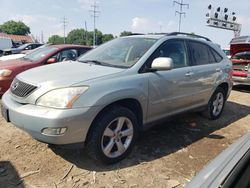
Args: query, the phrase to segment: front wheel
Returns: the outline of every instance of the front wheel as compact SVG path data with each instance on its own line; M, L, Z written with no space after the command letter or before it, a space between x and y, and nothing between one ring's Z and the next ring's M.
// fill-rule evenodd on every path
M207 117L212 120L218 119L221 115L224 108L226 99L226 95L224 89L218 87L211 97L208 103L206 111L205 110L203 114Z
M90 156L96 160L104 163L109 164L115 163L121 160L127 156L130 152L138 136L138 126L137 119L134 113L130 110L126 108L118 106L114 106L100 115L93 125L94 126L90 134L89 142L87 144L87 149Z

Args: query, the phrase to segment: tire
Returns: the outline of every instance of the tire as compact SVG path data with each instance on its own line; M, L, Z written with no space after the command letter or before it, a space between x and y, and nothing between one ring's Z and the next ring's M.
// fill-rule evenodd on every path
M214 120L218 119L221 115L223 111L225 105L226 99L226 93L224 89L220 87L218 87L213 94L210 99L208 103L207 108L203 113L203 115L209 119Z
M119 106L114 106L106 110L98 117L96 121L94 121L93 127L90 133L90 136L87 142L87 151L91 158L99 162L107 164L112 164L122 160L130 153L137 139L138 135L138 122L136 117L134 113L130 110L126 108Z

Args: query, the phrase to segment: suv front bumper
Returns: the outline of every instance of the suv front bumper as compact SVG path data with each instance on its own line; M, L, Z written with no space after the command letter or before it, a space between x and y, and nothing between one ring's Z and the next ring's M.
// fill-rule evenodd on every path
M21 104L13 100L9 92L6 92L2 98L2 113L5 117L5 119L10 121L14 125L30 134L32 137L39 141L51 144L67 144L80 143L85 141L88 131L92 122L96 116L98 112L98 108L94 107L71 109L57 109L45 107L38 106L30 104ZM41 132L46 128L67 128L67 130L64 134L58 135L46 135Z

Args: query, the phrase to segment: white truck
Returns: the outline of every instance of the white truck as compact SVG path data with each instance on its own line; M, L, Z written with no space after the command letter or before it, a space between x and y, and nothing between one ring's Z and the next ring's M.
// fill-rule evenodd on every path
M11 48L13 46L12 41L10 38L2 37L0 37L0 57L2 54L2 50L7 48Z

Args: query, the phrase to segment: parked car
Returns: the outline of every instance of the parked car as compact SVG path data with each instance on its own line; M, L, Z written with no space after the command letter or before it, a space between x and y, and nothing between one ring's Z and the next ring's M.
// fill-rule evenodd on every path
M3 55L17 54L21 53L25 53L25 51L29 51L39 47L43 45L44 44L36 43L26 43L28 44L24 44L20 46L17 48L4 49L3 51Z
M232 72L232 64L218 46L205 37L194 38L185 33L172 33L167 35L137 35L118 38L99 46L80 57L76 62L56 64L33 69L19 74L12 83L10 90L2 98L2 109L5 119L18 127L28 132L31 136L40 141L52 144L65 144L84 143L89 153L94 159L106 163L115 163L129 154L140 132L161 120L170 116L199 108L203 109L206 116L211 119L216 119L220 117L232 86L231 76Z
M3 50L7 48L12 48L13 44L12 45L12 40L10 38L0 37L0 56L4 55L3 54Z
M25 54L11 54L13 55L1 56L0 59L0 64L1 62L2 61L17 59L21 58L25 56Z
M219 188L223 187L242 188L250 188L250 177L249 179L250 171L250 132L243 137L239 139L239 140L224 151L204 168L198 174L185 188Z
M52 44L43 44L43 45L39 47L32 50L28 50L23 53L19 54L14 54L0 57L0 64L1 62L1 61L12 60L21 58L25 56L26 54L38 49L49 46L50 45Z
M231 60L233 64L233 79L234 85L242 84L245 85L250 85L250 36L241 36L243 37L239 37L232 39L232 41L230 42L230 46L231 56L232 54Z
M75 45L51 45L36 50L19 59L9 60L0 62L0 95L1 95L9 89L11 83L16 75L26 70L43 65L59 62L66 60L74 60L82 54L91 49L91 48L87 46Z

